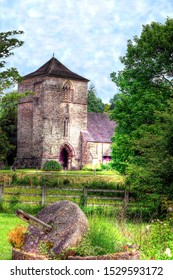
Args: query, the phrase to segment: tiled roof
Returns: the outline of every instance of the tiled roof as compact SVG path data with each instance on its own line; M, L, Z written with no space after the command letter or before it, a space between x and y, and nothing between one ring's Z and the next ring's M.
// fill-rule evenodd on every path
M91 142L92 142L111 143L111 139L113 135L114 131L116 125L114 121L111 121L108 117L108 115L104 113L100 113L88 112L87 127L87 131L82 131L82 134L86 141Z
M65 78L79 80L88 81L90 81L85 78L71 71L66 67L59 61L55 58L53 56L50 60L38 69L35 71L23 77L26 78L32 78L38 76L51 76Z

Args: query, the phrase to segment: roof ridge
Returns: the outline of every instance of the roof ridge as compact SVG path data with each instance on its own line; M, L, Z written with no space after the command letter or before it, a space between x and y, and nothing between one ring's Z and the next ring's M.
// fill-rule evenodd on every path
M24 78L31 78L37 76L50 76L66 78L70 79L83 80L88 82L89 80L73 72L64 65L54 57L52 57L52 58L35 71L31 73L24 76Z
M49 73L52 67L54 61L54 57L53 56L50 60L50 64L48 68L48 71L47 72Z

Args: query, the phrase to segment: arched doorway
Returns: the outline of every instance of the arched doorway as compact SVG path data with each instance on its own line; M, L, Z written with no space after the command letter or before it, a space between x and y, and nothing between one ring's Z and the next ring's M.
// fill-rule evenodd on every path
M69 144L65 144L61 146L60 151L60 162L63 168L66 169L70 169L72 168L71 163L72 165L72 158L74 155L74 151L73 147Z
M64 169L68 169L68 153L66 149L64 147L61 151L60 156L60 161Z

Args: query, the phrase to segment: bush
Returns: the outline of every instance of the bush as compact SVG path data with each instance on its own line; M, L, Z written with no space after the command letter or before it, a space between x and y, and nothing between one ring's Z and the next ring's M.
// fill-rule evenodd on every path
M62 167L60 163L53 160L49 160L51 161L47 161L43 166L42 170L47 171L61 171L62 169Z
M101 163L101 169L104 170L113 170L111 163L112 162L107 162L109 163Z
M85 164L87 165L83 166L82 170L85 171L101 171L102 169L100 165L98 164L93 165L91 164Z

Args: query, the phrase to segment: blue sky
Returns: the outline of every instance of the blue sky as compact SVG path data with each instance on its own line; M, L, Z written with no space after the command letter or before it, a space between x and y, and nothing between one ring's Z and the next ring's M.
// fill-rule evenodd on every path
M142 26L153 21L164 23L167 17L173 17L173 0L71 0L0 0L0 13L1 19L0 28L0 32L4 32L10 30L22 30L26 33L18 37L25 42L23 46L15 50L15 55L8 59L7 67L16 67L22 76L36 70L50 59L54 53L56 58L72 71L87 78L95 85L97 92L97 96L101 98L104 102L108 102L117 91L115 84L110 80L110 73L119 71L123 68L118 58L126 53L127 39L131 39L136 35L140 36Z

